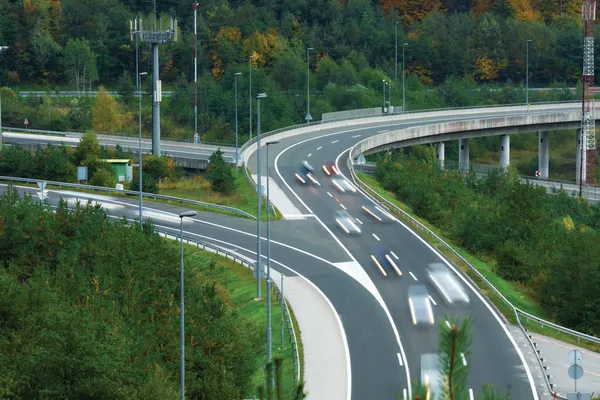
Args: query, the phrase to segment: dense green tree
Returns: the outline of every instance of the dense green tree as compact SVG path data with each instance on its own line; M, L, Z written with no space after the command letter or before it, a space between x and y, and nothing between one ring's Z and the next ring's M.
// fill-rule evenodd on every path
M224 162L222 150L218 149L209 157L209 164L205 174L206 179L211 183L211 187L213 191L223 193L228 193L232 191L234 187L235 181L231 167Z

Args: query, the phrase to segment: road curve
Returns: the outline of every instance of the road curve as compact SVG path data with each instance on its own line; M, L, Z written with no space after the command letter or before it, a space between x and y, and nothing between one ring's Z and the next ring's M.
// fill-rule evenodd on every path
M279 144L272 146L271 177L293 202L300 212L314 214L337 240L340 253L348 252L360 265L375 287L374 297L381 297L391 317L380 319L378 327L390 337L383 343L373 343L370 350L380 348L389 354L400 353L401 347L405 349L406 357L403 364L397 363L392 374L405 385L408 380L418 379L420 375L420 354L437 350L437 330L433 328L424 328L412 326L407 302L407 290L411 284L427 282L424 267L430 262L439 261L441 256L405 226L400 224L378 225L371 222L361 210L361 205L369 203L369 199L360 194L340 194L320 170L322 164L340 159L339 168L348 176L345 165L348 149L362 139L385 131L438 122L497 116L506 114L490 112L457 118L445 117L404 122L400 121L363 126L327 130L281 140ZM426 284L435 302L434 311L436 322L444 321L444 315L469 316L473 317L472 354L467 360L471 367L469 386L477 396L484 384L493 384L500 389L511 392L513 398L524 399L537 399L538 395L521 352L505 327L501 318L474 288L470 291L471 303L465 307L447 307L432 287ZM397 391L390 391L378 386L376 381L359 381L360 371L375 369L388 375L390 371L377 363L369 366L352 358L352 342L348 332L352 370L352 397L358 399L374 390L382 398L392 398ZM398 264L403 273L402 277L384 277L377 269L369 257L378 247L393 251L398 257ZM335 225L333 218L335 211L344 209L363 222L361 237L352 237L342 235ZM321 187L305 186L298 183L293 175L302 160L308 160L315 168ZM248 167L254 175L256 170L256 153L249 158ZM394 335L389 333L390 328L397 330L400 341L390 347L387 343L394 340ZM352 317L358 325L365 314L355 313ZM342 293L348 290L339 282L335 284ZM266 161L263 156L263 171L266 171ZM312 235L310 231L302 231L306 235Z

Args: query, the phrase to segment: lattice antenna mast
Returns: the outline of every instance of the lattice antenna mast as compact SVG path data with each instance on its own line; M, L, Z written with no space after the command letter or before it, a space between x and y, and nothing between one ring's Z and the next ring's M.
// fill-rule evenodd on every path
M582 9L582 16L584 28L583 72L582 77L582 114L581 147L582 151L581 158L580 185L584 182L588 184L596 184L596 147L595 128L594 105L593 91L594 81L594 23L596 15L596 0L583 0Z

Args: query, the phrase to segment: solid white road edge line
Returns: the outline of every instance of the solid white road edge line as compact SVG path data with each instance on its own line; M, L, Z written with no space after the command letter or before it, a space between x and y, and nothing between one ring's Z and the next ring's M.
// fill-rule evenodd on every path
M345 351L346 359L347 377L348 381L347 386L348 399L351 399L351 363L350 359L349 348L345 331L339 315L331 302L325 294L312 282L307 278L293 269L271 258L271 262L277 264L302 278L310 285L324 298L334 315L339 326ZM191 232L187 232L183 231L187 234L229 245L235 248L246 251L252 254L256 255L256 252L238 245L217 239ZM174 231L177 235L180 231L178 229L166 226L160 226L161 228L165 228ZM261 255L263 259L267 259L267 255ZM333 264L323 260L321 260L326 263Z
M368 275L367 276L369 283L372 288L365 287L375 298L379 303L387 316L398 344L401 353L406 365L408 364L405 352L401 342L399 333L393 318L381 295ZM274 164L275 170L280 180L284 183L287 188L298 200L306 209L309 213L314 214L314 213L290 186L285 179L283 179L278 167L278 161L281 156L290 149L294 147L307 142L313 140L328 136L341 134L344 132L336 132L308 139L306 139L291 145L283 150L275 157ZM325 224L315 214L315 218L352 260L358 265L360 264L349 251ZM410 386L411 381L409 367L405 368L407 378L407 382ZM350 400L351 387L351 383L349 379L348 398ZM408 387L409 397L412 397L412 389L411 386ZM336 158L336 168L339 169ZM361 130L359 129L354 129L354 131ZM364 284L358 280L359 283Z
M396 217L396 222L400 224L423 243L447 265L481 301L485 305L496 320L506 335L516 351L525 369L533 396L533 400L539 400L539 398L532 374L523 354L516 342L494 309L483 297L478 289L474 288L466 278L454 268L448 260L432 246L419 235L398 219ZM340 170L338 163L340 157L354 147L353 146L341 152L336 159L336 167L342 176L347 179ZM378 204L370 195L366 194L363 190L359 188L359 192L373 203Z
M474 395L473 390L471 387L469 390L469 396L470 400L474 400Z

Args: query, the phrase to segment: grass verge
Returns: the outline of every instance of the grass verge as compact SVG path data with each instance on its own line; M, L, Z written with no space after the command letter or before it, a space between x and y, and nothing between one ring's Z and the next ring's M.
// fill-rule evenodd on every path
M255 353L255 372L252 378L252 384L250 393L245 393L243 398L254 398L258 386L262 384L265 378L264 367L266 360L266 285L264 279L262 283L263 300L255 301L256 293L256 282L252 275L252 271L245 267L227 258L188 245L185 250L186 256L186 268L196 269L200 273L213 279L228 290L234 307L239 314L256 323L261 329L260 333L261 343L260 350ZM271 298L272 350L272 357L280 356L283 360L281 380L284 398L290 398L293 388L293 374L292 351L289 332L284 326L283 349L281 345L281 303L277 300L273 289ZM295 326L301 361L303 348L297 325ZM212 269L206 265L205 258L214 259L218 265Z
M458 246L446 237L443 232L428 222L414 215L411 208L396 198L394 194L385 190L374 177L362 172L356 171L358 177L367 185L381 196L395 205L435 233L481 273L513 306L540 318L552 321L541 309L538 303L528 295L518 286L497 276L493 271L491 264L471 254ZM397 216L440 252L457 266L472 280L476 283L481 293L490 299L495 306L511 324L518 324L513 310L476 274L456 255L429 233L419 228L405 216L393 209L389 209ZM578 339L521 317L521 323L529 330L552 338L583 347L592 351L600 351L600 346L594 343Z
M237 208L254 216L257 216L257 192L251 184L247 181L242 168L237 173L233 170L235 180L234 184L235 188L233 192L229 194L224 194L212 191L210 183L201 175L190 177L175 181L159 185L160 194L207 202ZM263 201L261 208L261 220L266 220L267 210ZM280 212L276 211L276 215L271 214L271 219L276 220L281 218Z

